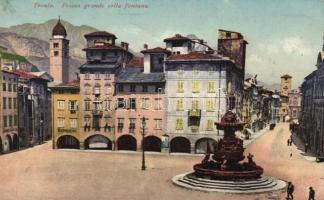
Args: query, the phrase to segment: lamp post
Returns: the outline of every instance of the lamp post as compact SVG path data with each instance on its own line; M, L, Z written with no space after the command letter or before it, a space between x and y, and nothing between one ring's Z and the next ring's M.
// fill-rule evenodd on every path
M146 120L144 116L142 118L142 168L140 169L144 170L146 169L145 162L145 158L144 143L144 136L146 124Z

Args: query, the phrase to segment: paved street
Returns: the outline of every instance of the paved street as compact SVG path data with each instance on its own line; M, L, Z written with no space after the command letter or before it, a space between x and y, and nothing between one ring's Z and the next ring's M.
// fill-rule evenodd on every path
M275 199L284 199L284 192L275 192L271 194L245 195L235 195L219 193L209 193L192 191L174 186L170 180L172 176L192 170L192 165L200 161L201 157L174 155L170 156L153 154L147 156L147 171L140 171L141 154L108 152L103 153L99 152L52 150L51 143L18 152L0 156L0 200L27 200L64 199L69 200L76 199L80 200L99 199L145 200L152 199L171 200L194 199L215 200L220 199L233 200L242 199L246 200ZM287 147L286 142L290 134L288 130L288 124L281 124L276 126L275 131L269 131L254 141L247 147L246 154L253 152L256 163L264 167L266 175L274 176L284 180L291 180L295 185L296 199L307 199L308 186L312 185L316 191L317 199L324 199L324 165L308 161L303 158L295 147ZM290 159L289 153L293 153Z

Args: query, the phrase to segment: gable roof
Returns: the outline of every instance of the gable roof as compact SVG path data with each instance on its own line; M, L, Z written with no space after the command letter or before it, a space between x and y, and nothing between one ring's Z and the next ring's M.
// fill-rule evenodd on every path
M167 50L166 48L156 47L155 48L147 49L142 50L141 53L145 54L146 53L164 53L171 54L171 51Z
M96 32L92 32L84 35L85 38L92 37L113 37L115 40L117 37L115 35L109 32L105 31L94 31Z
M218 60L222 59L222 57L218 55L212 54L208 54L197 52L191 52L187 54L178 54L172 55L167 58L167 61L184 60Z

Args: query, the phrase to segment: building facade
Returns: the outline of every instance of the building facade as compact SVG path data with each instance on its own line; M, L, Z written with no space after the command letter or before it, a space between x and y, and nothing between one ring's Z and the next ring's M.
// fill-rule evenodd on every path
M291 120L295 123L297 123L299 118L299 116L301 105L301 94L299 90L292 90L288 93L289 99L289 114L290 120Z
M307 76L302 84L301 89L302 96L301 109L299 120L299 127L298 134L302 139L305 143L309 144L310 151L317 155L324 155L324 44L321 52L319 52L316 65L317 69Z
M102 31L85 34L87 45L85 49L87 62L79 67L80 72L79 79L80 94L79 113L80 120L79 133L75 135L75 141L80 144L72 146L74 148L120 150L138 150L142 148L142 137L143 129L141 119L145 117L146 125L144 131L144 149L150 151L201 153L207 152L209 148L213 148L216 142L221 136L222 132L216 131L214 125L215 119L219 121L228 108L241 115L241 106L244 74L242 69L244 64L240 63L239 68L233 59L216 54L205 42L196 38L192 39L177 34L173 37L165 39L166 48L157 47L149 49L145 44L143 52L144 58L132 63L130 68L129 63L133 56L128 50L128 43L121 42L121 46L116 45L116 35ZM245 45L243 37L234 31L230 36L222 40L238 40ZM55 148L62 147L57 142L65 135L56 136L54 131ZM236 48L227 48L222 51L230 51ZM60 116L53 115L56 121ZM141 62L144 66L136 66ZM242 51L239 55L246 55ZM236 55L235 51L230 55Z
M291 91L292 87L292 77L290 75L286 74L282 76L281 75L281 79L280 90L281 94L288 96L288 93Z
M0 113L2 132L0 132L0 141L2 152L8 152L14 150L19 150L18 123L18 114L17 97L18 75L10 71L2 70L2 83L1 87L2 87L1 93L2 103L1 113Z
M280 121L280 99L281 101L279 94L280 93L275 93L270 97L272 97L271 106L271 122L269 123L274 124L281 122Z
M222 132L215 130L214 122L221 119L222 116L229 108L241 116L241 108L244 74L242 68L237 66L235 62L221 55L215 54L208 50L198 52L196 51L191 51L190 46L191 41L183 38L177 35L174 37L165 39L167 47L173 53L165 60L166 92L166 110L165 133L169 138L170 143L169 152L175 152L198 153L205 153L213 150L215 145L222 134ZM237 51L232 48L224 48L222 52L236 56L235 52L226 52L229 51ZM227 39L233 41L237 35L233 32ZM221 42L226 39L220 36ZM237 39L244 41L243 37ZM223 30L220 30L220 35L222 35Z
M22 71L24 70L15 70L14 72L19 75L18 82L18 124L20 147L24 148L40 144L47 140L51 138L51 120L50 97L48 92L48 88L47 83L53 80L51 76L45 72L37 72L37 73Z
M79 140L81 137L80 129L82 126L82 124L80 112L81 108L79 88L79 82L77 81L66 83L62 83L51 87L52 97L51 96L52 104L51 102L53 112L52 123L52 129L53 137L52 135L53 147L54 149L59 148L73 148L80 149L80 144Z

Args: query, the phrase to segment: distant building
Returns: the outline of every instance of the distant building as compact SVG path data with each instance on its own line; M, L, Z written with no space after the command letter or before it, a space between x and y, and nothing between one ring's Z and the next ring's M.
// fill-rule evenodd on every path
M280 93L280 109L279 113L280 119L281 122L285 122L288 120L290 120L289 115L289 97L288 95L292 88L292 78L290 75L286 74L282 76L281 75Z
M69 79L69 40L66 39L67 34L66 31L65 27L64 27L59 19L52 31L52 37L50 40L50 74L53 78L55 83L67 83Z
M301 91L302 95L301 110L299 118L299 129L298 133L304 142L309 144L310 151L316 154L324 155L324 43L323 46L322 51L319 52L317 59L317 69L307 76L305 78L303 84L302 82Z
M292 87L292 77L290 75L286 74L282 76L281 75L281 79L280 90L281 94L288 96L288 93L291 91Z
M279 114L280 122L286 122L290 120L289 117L289 99L288 95L285 95L280 93L279 95L280 97L280 105Z
M257 84L256 76L255 78L249 78L245 80L244 84L243 99L242 120L245 124L244 125L244 133L246 136L250 135L259 130L263 129L266 125L270 123L271 119L271 108L272 96L273 92L264 88Z
M269 123L274 124L281 122L280 121L280 104L281 106L280 102L281 98L280 100L280 95L278 93L274 93L273 95L272 93L271 109L271 122Z
M19 75L18 82L18 120L19 142L20 140L19 146L24 148L40 144L47 140L51 138L51 108L50 97L47 86L48 82L53 80L51 76L45 72L35 72L37 73L22 71L24 70L15 70L14 73Z
M249 78L244 81L243 100L242 118L241 120L245 123L244 126L245 129L244 132L247 135L251 134L257 130L257 125L258 115L257 117L258 109L258 91L256 79L252 78Z
M289 114L290 120L291 120L295 123L297 123L299 118L300 111L301 105L301 94L299 90L292 90L288 93L289 99Z

